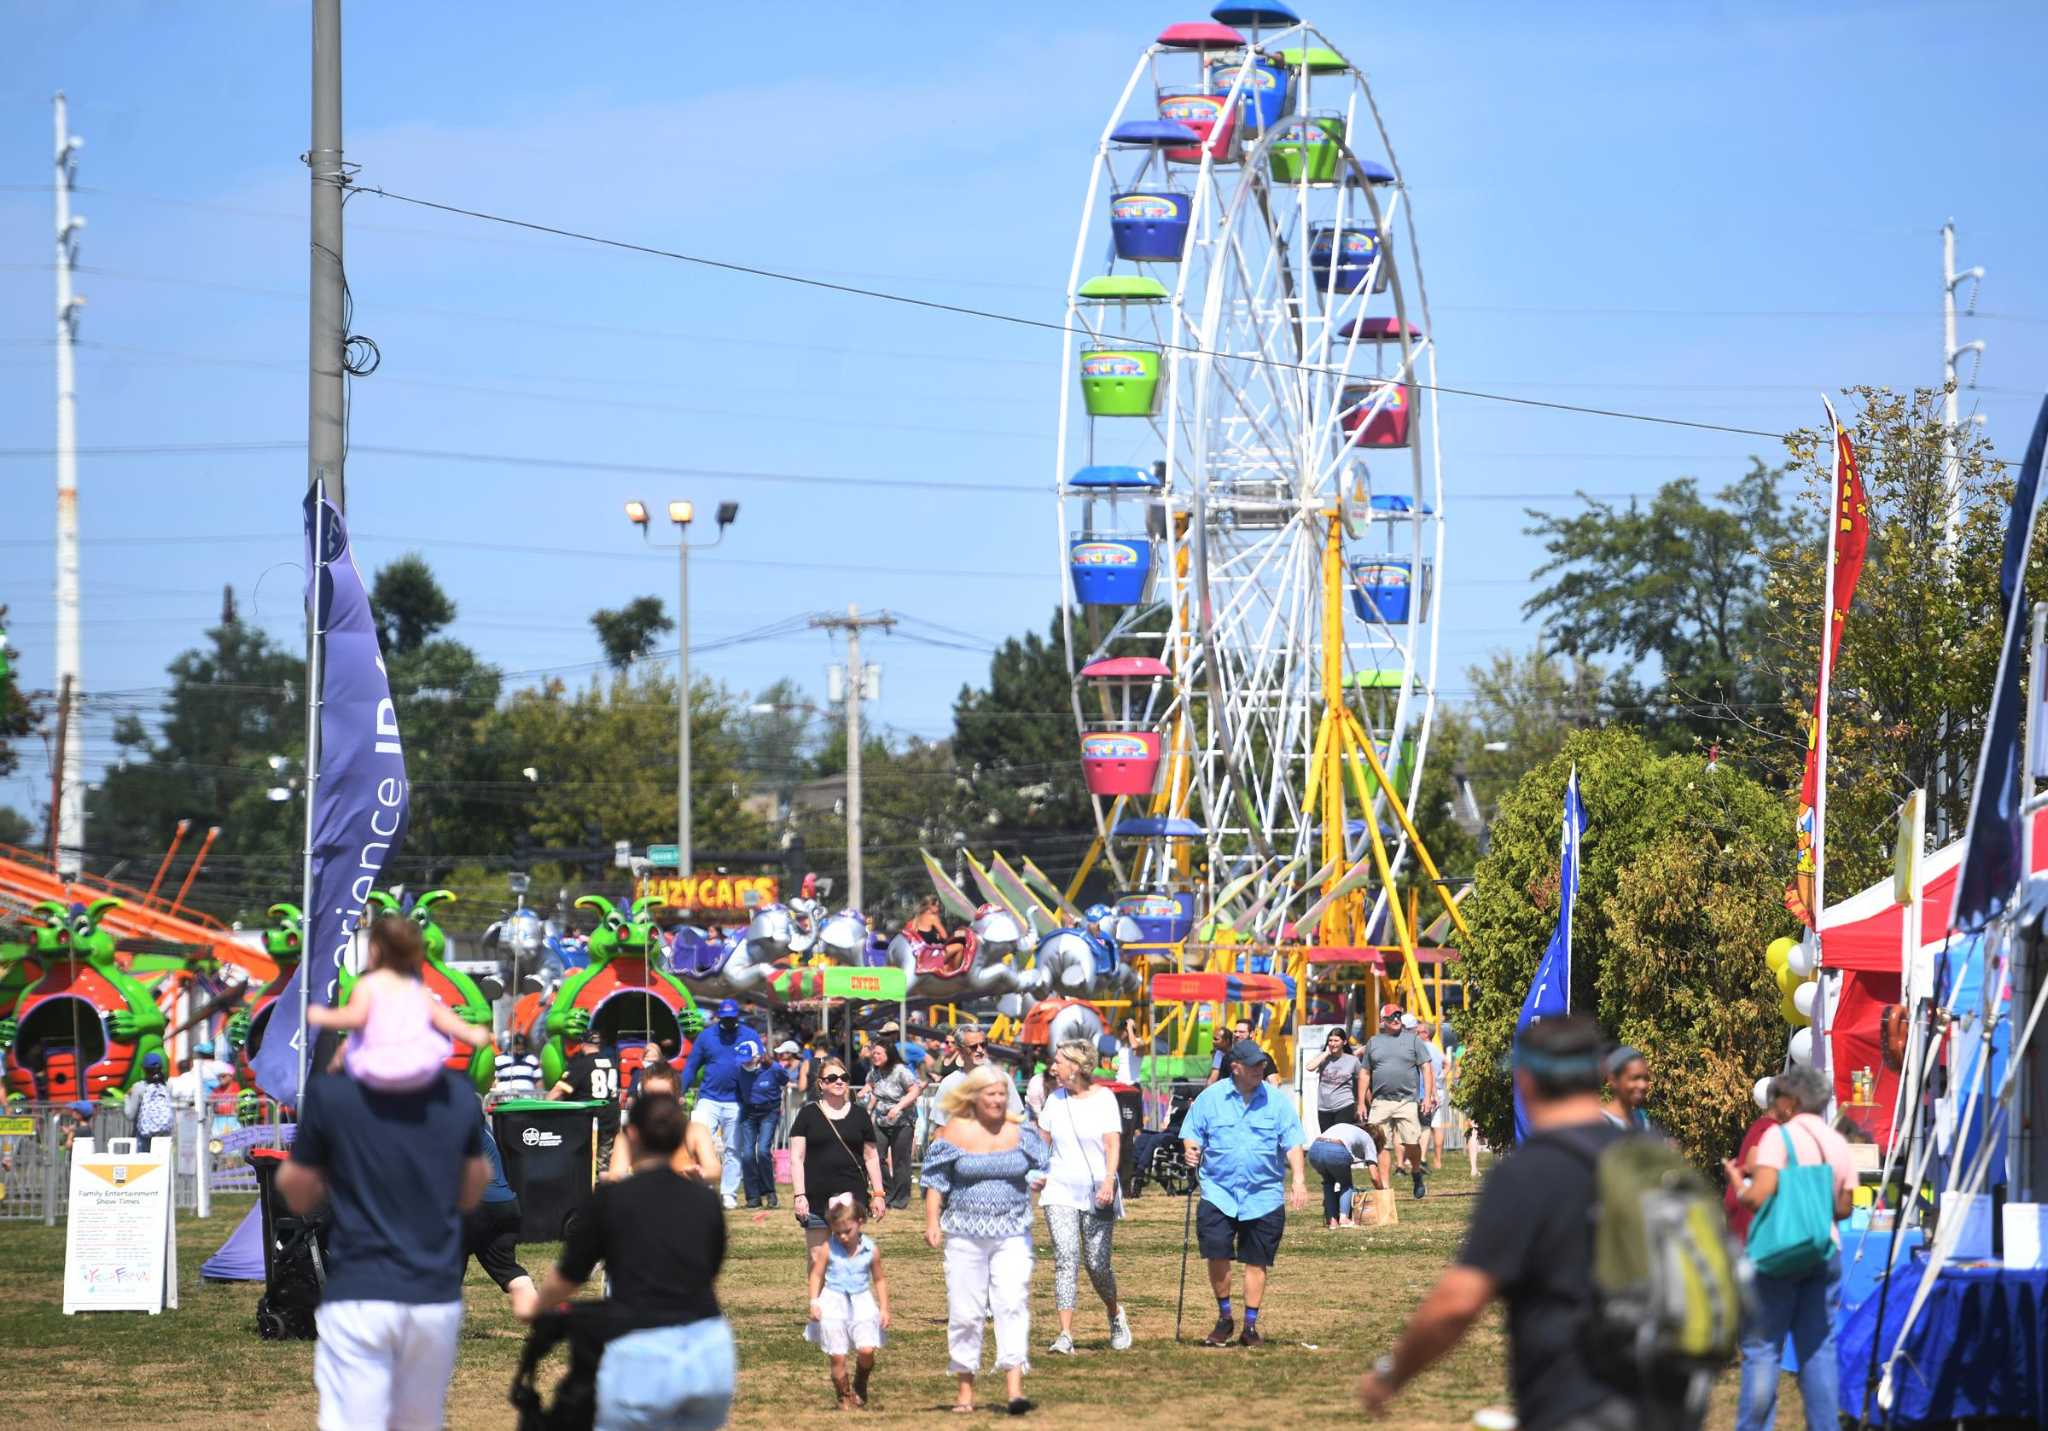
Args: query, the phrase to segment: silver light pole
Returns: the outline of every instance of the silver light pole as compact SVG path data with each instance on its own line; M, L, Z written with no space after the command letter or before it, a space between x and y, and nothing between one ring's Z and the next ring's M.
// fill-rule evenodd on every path
M689 528L694 519L694 503L687 501L669 501L668 516L678 530L678 706L677 841L679 878L687 878L694 866L692 839L693 808L692 793L692 748L690 722L690 696L688 574ZM722 502L716 512L717 535L701 547L717 546L738 514L738 503ZM652 546L648 508L638 500L626 502L626 514Z

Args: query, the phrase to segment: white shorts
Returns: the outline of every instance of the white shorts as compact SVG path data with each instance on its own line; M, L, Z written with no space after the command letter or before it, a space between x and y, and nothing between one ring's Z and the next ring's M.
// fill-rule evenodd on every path
M314 1365L321 1431L357 1431L366 1427L388 1427L392 1431L438 1431L443 1426L446 1396L455 1361L463 1310L462 1302L419 1304L361 1300L323 1303L316 1311L317 1338Z
M822 1318L806 1328L806 1337L830 1356L844 1356L856 1351L875 1350L885 1343L878 1304L871 1290L850 1294L826 1287L818 1299Z

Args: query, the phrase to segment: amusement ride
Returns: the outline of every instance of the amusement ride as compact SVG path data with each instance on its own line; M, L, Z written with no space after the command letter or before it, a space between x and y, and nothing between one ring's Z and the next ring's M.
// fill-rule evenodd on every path
M576 900L598 923L582 937L524 906L486 930L483 950L512 963L502 983L456 969L433 911L450 892L372 899L421 923L433 991L467 1020L493 1023L501 1001L553 1073L588 1025L634 1052L697 1032L700 1003L732 996L772 1013L836 1000L925 1006L933 1018L986 1017L1011 1038L1048 1024L1094 1032L1134 1018L1150 1047L1148 1082L1206 1069L1211 1032L1243 1010L1284 1066L1304 1027L1351 1020L1390 993L1432 1020L1444 995L1444 951L1427 946L1464 920L1412 822L1435 713L1445 526L1434 342L1411 197L1366 75L1317 28L1271 0L1218 6L1209 20L1171 25L1139 56L1095 143L1071 265L1058 405L1057 509L1062 618L1081 768L1093 801L1094 844L1064 887L1027 859L959 852L961 879L924 857L944 917L881 937L860 910L832 910L815 882L725 934L673 923L656 898ZM113 931L186 949L200 972L235 965L232 987L198 1014L228 1011L228 1044L246 1058L299 956L300 911L279 903L265 932L235 933L149 893L58 882L24 858L0 860L0 890L45 926L0 962L0 1039L13 1045L58 983L81 990L101 1038L37 1038L35 1071L10 1050L15 1085L45 1096L118 1091L173 1011L143 1012ZM457 1051L450 1061L486 1088L492 1059ZM1102 876L1120 894L1082 909L1082 888ZM91 924L92 964L58 946ZM325 997L346 1000L354 975L348 967ZM1442 913L1421 929L1424 898ZM167 988L184 975L148 969Z

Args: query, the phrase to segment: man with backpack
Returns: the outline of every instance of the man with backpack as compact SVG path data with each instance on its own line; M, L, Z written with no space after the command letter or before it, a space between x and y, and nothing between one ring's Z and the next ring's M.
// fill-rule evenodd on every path
M1711 1375L1737 1346L1742 1299L1737 1267L1714 1192L1666 1143L1618 1128L1602 1115L1603 1037L1596 1022L1580 1014L1537 1020L1516 1038L1513 1076L1528 1112L1531 1135L1489 1173L1459 1254L1418 1308L1390 1354L1380 1357L1358 1388L1366 1410L1380 1413L1406 1383L1450 1351L1497 1296L1507 1303L1512 1391L1522 1431L1692 1431L1704 1415ZM1693 1275L1666 1275L1681 1266Z
M156 1139L168 1137L173 1132L175 1120L174 1097L167 1082L164 1055L153 1049L143 1057L144 1080L132 1088L125 1101L125 1111L129 1117L138 1152L148 1153Z

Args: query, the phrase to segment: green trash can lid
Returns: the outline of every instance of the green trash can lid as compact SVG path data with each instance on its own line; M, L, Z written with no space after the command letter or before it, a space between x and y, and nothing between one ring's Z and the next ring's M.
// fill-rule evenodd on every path
M576 1111L598 1109L608 1106L609 1100L572 1100L508 1099L493 1105L492 1112Z

